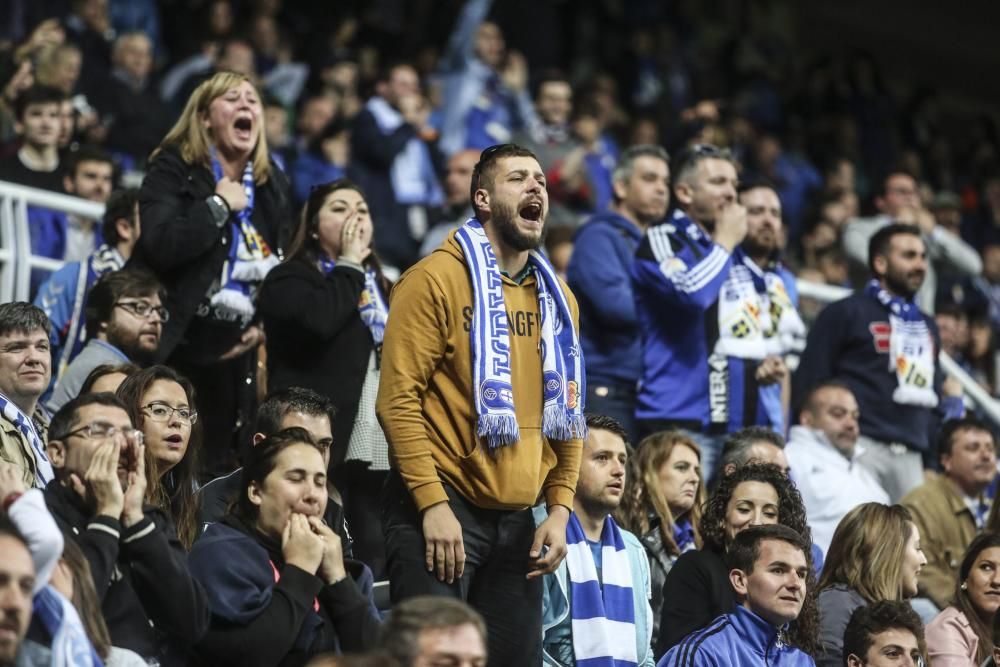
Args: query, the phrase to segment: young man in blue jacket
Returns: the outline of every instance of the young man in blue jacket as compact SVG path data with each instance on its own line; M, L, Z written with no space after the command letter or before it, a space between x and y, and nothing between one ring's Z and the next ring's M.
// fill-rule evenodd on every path
M739 604L735 611L719 616L707 626L692 633L669 651L658 663L658 667L758 666L781 667L814 666L814 660L803 651L788 644L787 627L799 617L807 596L806 582L809 568L805 553L809 546L795 530L779 524L750 527L737 534L726 558L730 568L730 581L736 593Z
M659 146L639 145L627 149L620 158L613 173L614 202L608 210L594 215L578 231L574 240L574 251L567 270L567 281L577 298L580 307L581 341L586 362L588 411L613 417L625 427L631 441L636 442L634 419L637 386L642 374L642 350L631 277L635 254L647 228L663 220L669 204L669 165L667 152Z
M653 667L654 660L651 648L652 616L649 566L643 547L635 535L618 527L611 514L620 504L624 490L628 457L625 432L619 423L607 416L590 414L587 418L588 434L584 442L579 478L574 499L574 511L567 525L567 555L556 571L544 577L542 607L543 665L551 667L574 667L578 664ZM534 509L536 523L540 525L546 516L544 505Z

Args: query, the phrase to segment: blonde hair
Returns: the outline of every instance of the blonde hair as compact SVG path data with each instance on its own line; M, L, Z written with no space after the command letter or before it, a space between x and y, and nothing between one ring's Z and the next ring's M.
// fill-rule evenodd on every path
M693 506L681 515L674 517L663 494L658 472L668 460L675 447L686 446L695 453L700 464L701 450L691 438L674 431L663 431L648 436L640 442L635 455L629 457L631 463L622 502L614 516L619 525L642 537L651 529L650 510L658 517L661 536L665 549L672 555L680 555L680 550L674 539L673 531L678 520L687 515L693 530L696 548L701 548L702 542L698 528L705 499L704 479L700 474Z
M167 147L172 146L178 147L184 161L189 164L199 164L211 169L210 149L212 144L209 132L203 125L202 120L207 116L210 105L216 99L245 82L253 86L259 98L259 94L252 80L247 76L231 72L219 72L199 85L188 100L178 120L151 155L151 160ZM256 145L252 154L254 181L258 184L266 182L270 174L269 157L264 129L261 127Z
M854 507L839 523L832 538L818 587L819 591L837 584L842 584L857 592L870 604L880 600L904 600L902 585L902 566L906 545L915 527L910 512L903 506L870 502Z

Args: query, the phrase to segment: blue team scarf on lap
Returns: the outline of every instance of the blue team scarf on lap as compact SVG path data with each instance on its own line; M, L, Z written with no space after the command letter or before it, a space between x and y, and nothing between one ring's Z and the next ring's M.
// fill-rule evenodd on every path
M606 516L601 535L601 576L599 580L593 555L576 513L571 513L567 526L567 563L573 647L577 665L591 667L621 667L638 663L631 569L628 554L619 529L610 516Z
M493 250L480 221L471 217L456 233L456 239L461 247L469 270L473 295L473 314L470 329L474 392L478 435L486 441L491 450L519 441L519 430L515 414L509 328L503 293L503 281ZM582 352L570 309L555 272L544 255L533 249L528 261L536 279L541 319L541 349L543 369L543 396L544 402L542 430L546 437L556 440L583 438L586 434L584 411L585 382Z
M258 286L270 270L279 264L279 260L272 254L266 242L256 229L252 222L255 193L255 184L253 174L253 161L249 159L242 175L242 185L247 197L247 205L243 210L231 214L231 236L227 261L223 265L220 290L210 297L211 303L217 310L234 314L246 318L251 318L255 312L254 298ZM216 183L223 178L223 171L213 147L211 154L211 164Z
M358 303L359 315L371 334L376 346L382 345L388 313L388 305L383 296L378 283L378 276L372 267L364 266L365 286ZM336 261L322 254L319 260L319 268L327 276L336 267Z

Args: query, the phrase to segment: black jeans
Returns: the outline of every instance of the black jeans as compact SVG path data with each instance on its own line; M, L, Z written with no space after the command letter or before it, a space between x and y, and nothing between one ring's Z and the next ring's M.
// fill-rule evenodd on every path
M421 518L398 472L392 471L386 481L382 501L382 523L385 534L390 593L393 604L416 595L441 595L464 599L484 617L488 630L489 663L498 666L541 665L541 578L525 579L529 568L529 552L534 538L535 523L530 509L514 511L489 510L476 507L446 485L449 505L462 527L466 561L462 578L449 585L425 568L425 547Z

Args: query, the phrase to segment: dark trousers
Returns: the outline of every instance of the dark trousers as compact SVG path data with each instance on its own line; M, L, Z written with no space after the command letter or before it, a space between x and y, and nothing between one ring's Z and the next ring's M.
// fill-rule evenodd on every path
M525 579L529 568L529 552L534 538L535 526L531 510L503 511L477 508L446 485L449 505L462 527L466 561L462 578L450 585L437 579L425 566L425 543L422 531L422 522L410 495L398 473L391 471L385 485L382 506L382 523L385 533L390 592L393 604L416 595L440 595L464 599L484 617L488 630L489 663L493 665L541 665L541 578Z
M353 539L353 556L370 567L376 581L385 580L385 541L380 519L380 496L388 471L369 471L367 463L359 461L348 461L337 468L335 475L336 485L342 496L348 529Z

